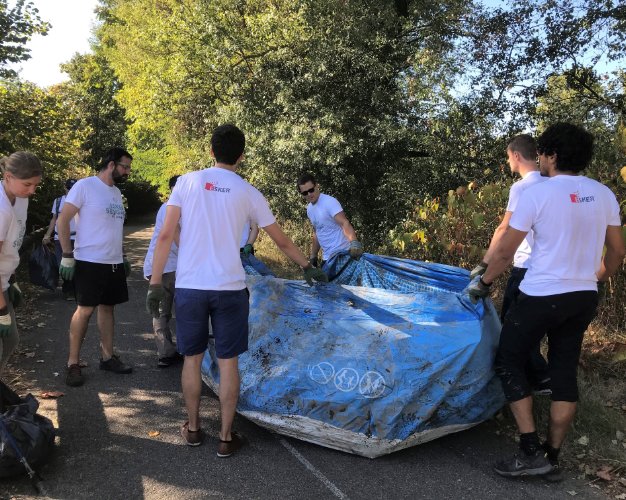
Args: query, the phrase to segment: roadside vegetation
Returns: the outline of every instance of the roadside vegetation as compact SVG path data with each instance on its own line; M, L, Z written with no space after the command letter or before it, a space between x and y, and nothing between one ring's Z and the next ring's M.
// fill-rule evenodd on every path
M63 66L70 80L44 89L20 79L7 65L30 57L24 42L50 28L27 0L17 0L12 7L0 0L0 156L25 148L38 154L45 164L45 179L29 206L29 233L48 225L52 200L60 194L65 178L88 176L104 150L114 144L128 148L134 156L132 179L124 188L131 216L154 211L170 177L209 165L209 133L218 123L235 122L249 137L242 175L262 191L296 243L308 252L309 237L303 204L294 181L305 170L316 174L323 190L339 199L368 251L472 268L479 261L502 215L512 178L506 163L505 147L510 137L521 132L539 133L549 124L563 119L583 125L596 136L596 155L587 174L611 187L621 204L623 224L626 220L626 15L624 4L613 0L506 0L500 8L462 0L100 0L98 25L94 31L92 54L77 54ZM624 266L609 284L607 296L585 340L581 369L583 399L569 447L589 479L626 495L626 273ZM256 254L282 277L300 278L299 271L287 263L262 236ZM498 305L505 276L497 282L493 300Z

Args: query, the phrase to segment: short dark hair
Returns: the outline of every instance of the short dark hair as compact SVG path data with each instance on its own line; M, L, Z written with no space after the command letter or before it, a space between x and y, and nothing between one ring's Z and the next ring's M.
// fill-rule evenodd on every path
M120 147L114 147L109 149L102 159L96 171L100 171L106 168L111 161L117 163L123 157L128 157L132 162L133 156L124 149Z
M539 154L551 155L556 154L556 169L562 171L580 172L588 166L592 159L594 147L594 138L592 134L580 126L565 122L558 122L548 127L537 139L537 150Z
M507 150L514 152L518 152L524 159L528 161L532 161L536 159L537 153L537 146L535 141L533 137L528 134L521 134L516 136L509 142L507 146Z
M65 187L68 191L72 188L75 183L76 185L77 180L73 178L68 178L65 183Z
M172 176L169 180L169 188L170 190L173 189L176 184L178 179L181 176L179 175L174 175L176 176Z
M317 184L315 177L310 173L303 173L297 180L297 186L298 192L300 186L305 184L308 182L312 182L314 185L318 185Z
M216 128L213 132L211 139L211 145L216 161L220 163L224 163L228 165L234 165L243 153L245 148L245 135L239 128L231 124L224 124Z

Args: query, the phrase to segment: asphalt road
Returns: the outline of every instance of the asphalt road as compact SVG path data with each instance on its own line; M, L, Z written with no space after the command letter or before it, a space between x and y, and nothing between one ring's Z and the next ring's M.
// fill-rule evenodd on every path
M202 398L202 419L208 438L202 446L193 449L183 445L179 433L185 414L180 388L180 367L158 369L150 317L143 311L147 285L142 276L141 267L151 232L151 227L132 225L127 227L126 247L134 267L129 281L130 301L116 309L116 348L122 359L135 367L132 375L118 375L98 370L98 335L93 318L81 355L88 365L85 385L76 389L64 384L64 370L67 354L67 330L75 304L62 300L60 292L42 291L36 302L37 311L19 320L23 325L21 346L12 363L19 376L12 381L21 393L29 391L36 395L45 390L58 390L66 393L63 398L41 401L40 411L53 420L58 429L57 448L51 460L42 470L48 498L67 499L191 499L208 497L242 499L296 498L300 500L325 498L376 499L543 499L604 498L601 492L574 478L576 471L567 471L565 482L555 484L536 478L510 480L499 477L492 470L493 462L514 451L515 443L503 436L501 424L495 421L406 450L372 460L340 452L273 434L238 416L234 427L248 437L250 444L228 460L217 458L219 408L216 396L207 388ZM31 497L34 491L27 479L0 480L0 499Z

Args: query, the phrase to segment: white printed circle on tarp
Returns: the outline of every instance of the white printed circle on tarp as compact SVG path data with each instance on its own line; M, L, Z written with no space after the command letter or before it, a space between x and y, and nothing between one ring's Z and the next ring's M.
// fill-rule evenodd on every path
M330 363L326 362L322 362L310 368L309 373L310 378L314 381L322 385L326 384L334 378L335 372L334 366Z
M377 398L383 395L386 386L384 377L380 373L373 371L368 371L362 377L359 384L359 391L365 398Z
M335 376L334 381L336 388L344 392L349 392L353 390L357 387L359 380L359 375L357 371L351 368L342 368Z

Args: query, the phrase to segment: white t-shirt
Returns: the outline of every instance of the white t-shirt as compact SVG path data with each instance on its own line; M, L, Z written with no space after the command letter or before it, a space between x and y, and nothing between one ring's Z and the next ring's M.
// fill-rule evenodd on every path
M62 195L61 197L55 199L53 203L51 213L56 216L61 213L64 203L65 203L66 195ZM75 227L76 225L75 218L70 219L70 239L75 241L75 234L76 232ZM54 240L58 240L58 228L56 224L55 225Z
M539 171L533 171L528 173L525 177L517 181L511 186L509 194L509 199L506 211L515 212L516 207L520 197L525 190L534 185L541 182L546 181L549 177L543 177ZM528 259L530 258L533 244L533 233L531 229L528 233L523 241L518 248L514 256L513 263L514 267L521 268L528 268Z
M247 243L249 236L250 236L251 226L249 221L248 220L245 224L241 237L240 248L243 248Z
M163 203L157 214L154 230L144 262L143 272L146 279L152 274L152 265L154 252L156 245L157 239L165 220L167 203ZM176 271L177 264L178 248L176 243L172 242L170 250L163 272L166 273Z
M245 288L245 274L240 257L240 241L246 221L252 221L264 228L274 223L275 219L266 200L260 192L232 171L217 167L207 169L186 174L179 178L167 204L181 208L181 231L176 274L176 287L203 290L240 290Z
M9 279L19 264L20 260L19 255L19 251L25 234L28 203L28 198L16 198L13 206L5 193L4 187L0 182L0 239L2 246L0 253L0 278L3 292L9 288Z
M519 288L527 295L542 296L579 291L597 290L597 273L600 269L607 226L620 226L619 206L614 194L605 186L584 176L558 175L527 190L520 199L510 221L510 226L521 231L534 231L534 244L528 270Z
M117 187L107 185L96 176L78 180L66 196L66 203L72 204L79 209L76 218L76 235L74 253L76 259L93 263L114 264L121 264L123 260L123 228L125 213L121 193Z
M311 222L315 231L318 240L323 252L323 259L328 260L337 253L349 249L350 242L345 235L342 228L333 217L343 211L341 204L333 197L322 193L315 204L309 203L307 206L307 215Z

